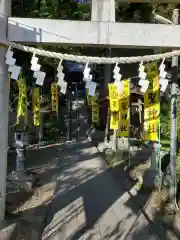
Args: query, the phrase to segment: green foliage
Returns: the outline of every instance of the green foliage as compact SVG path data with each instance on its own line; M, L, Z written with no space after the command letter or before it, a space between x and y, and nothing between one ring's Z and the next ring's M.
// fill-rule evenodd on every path
M146 4L138 3L134 4L132 3L122 4L120 0L119 4L117 1L116 11L117 21L134 22L150 22L151 20L151 15L153 8L152 4L150 4L144 3Z
M17 17L26 17L37 18L56 19L89 20L90 18L90 4L79 4L77 3L73 0L33 0L32 1L28 0L12 0L12 16ZM83 52L83 48L75 48L62 46L52 45L53 46L38 45L38 48L45 49L51 51L73 54L75 54L73 53L79 54ZM49 65L55 69L56 69L58 62L58 60L56 59L40 58L42 65ZM24 61L28 60L24 57ZM46 68L46 73L47 71L47 66Z
M161 123L161 133L163 137L168 138L170 137L170 125L165 123Z
M36 8L36 0L12 0L12 16L25 17L29 16L32 11Z
M122 4L122 2L117 0L116 7L116 11L117 21L134 22L149 22L153 21L152 16L152 11L155 10L155 12L166 18L170 19L170 21L172 17L172 13L173 9L178 8L179 8L179 4L157 4L137 3L126 3Z
M12 0L12 15L22 17L34 17L52 19L62 19L85 20L90 20L90 10L91 6L90 3L86 3L80 4L73 0ZM179 4L158 4L136 3L123 3L119 0L116 0L116 15L117 21L147 22L151 22L151 14L153 10L165 17L171 19L172 14L172 10L177 7L179 7Z
M79 4L77 3L73 0L63 0L65 1L57 0L31 0L33 1L27 0L12 0L12 14L13 16L26 17L33 17L51 19L67 19L80 20L80 19L84 20L88 20L90 17L90 4Z
M172 13L174 9L179 7L179 4L154 4L153 8L154 8L155 11L164 17L169 19L170 21L172 17Z

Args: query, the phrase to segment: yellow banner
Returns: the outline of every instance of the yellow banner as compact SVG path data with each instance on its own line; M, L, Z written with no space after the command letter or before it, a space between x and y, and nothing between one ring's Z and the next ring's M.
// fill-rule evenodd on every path
M115 84L111 83L113 84L108 84L109 92L110 109L111 112L118 112L120 107L119 104L119 100L120 98L118 90Z
M33 111L33 113L34 119L33 117L34 126L40 126L40 94L39 89L40 88L37 87L33 88L32 93Z
M93 104L92 107L92 123L98 123L99 121L99 106L96 102L96 104Z
M97 94L94 96L89 96L88 93L88 89L87 91L87 103L90 107L91 105L92 111L92 123L99 123L99 104L97 102L97 98L98 100Z
M125 99L129 99L130 95L130 80L128 79L126 80L121 81L123 82L123 91L121 95L120 93L120 100Z
M88 95L88 92L87 95L87 103L90 107L91 106L97 101L97 96L95 95L96 96L92 96Z
M19 119L21 115L22 109L21 105L22 106L21 102L22 104L22 91L21 93L20 83L19 85L19 93L18 100L17 113L17 124L19 124Z
M19 90L18 104L17 113L17 124L19 124L19 120L20 116L24 117L26 126L28 124L27 103L27 89L26 80L24 78L20 78L18 82Z
M110 129L114 130L118 130L119 128L119 112L113 112L111 113L110 122Z
M129 135L129 130L130 118L129 107L130 89L130 83L129 79L123 81L123 92L120 96L120 104L119 121L119 130L117 134L117 136L122 137L128 137Z
M92 97L88 95L87 96L87 102L88 106L91 106L92 104Z
M52 109L53 112L57 112L58 114L58 87L56 83L52 83L51 86L51 95Z
M149 84L148 89L144 95L144 126L145 136L145 140L150 141L158 141L158 135L159 115L160 104L159 89L160 91L159 87L158 70L157 63L151 63L147 64L147 79L149 80Z

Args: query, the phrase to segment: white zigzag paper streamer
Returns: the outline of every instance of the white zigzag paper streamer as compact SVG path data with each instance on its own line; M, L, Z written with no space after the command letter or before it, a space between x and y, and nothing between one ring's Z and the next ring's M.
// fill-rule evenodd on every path
M123 91L123 84L121 80L122 76L122 74L120 72L120 67L118 67L118 63L117 62L114 68L113 73L114 74L113 77L115 81L114 82L114 83L119 91L120 93L121 95Z
M40 86L42 86L43 85L46 74L45 72L40 71L41 66L42 65L38 64L39 59L36 57L35 58L35 54L33 54L31 61L31 70L34 71L33 77L36 78L36 84Z
M86 63L83 74L83 81L87 82L85 83L92 81L92 74L90 74L91 68L89 68L89 64L87 63Z
M149 84L149 82L146 78L147 74L145 72L145 65L144 67L143 62L141 62L139 66L139 70L138 68L139 73L139 77L140 79L139 84L141 87L141 92L144 93L147 91Z
M57 85L61 87L61 85L63 85L64 80L64 76L65 76L63 72L62 60L60 60L60 61L57 68L57 76L58 80Z
M66 94L67 90L67 82L65 81L64 80L65 73L64 75L63 71L62 60L60 60L57 68L57 76L58 80L57 84L60 88L60 92L64 95Z
M15 80L19 80L18 79L21 69L21 67L16 65L15 66L16 60L17 59L13 58L14 53L15 52L11 51L11 47L9 47L5 57L6 57L6 61L5 61L8 66L9 64L8 71L9 72L11 73L11 79Z
M164 63L165 59L163 59L161 64L159 68L159 83L161 88L160 88L162 92L165 92L167 88L169 81L170 80L166 79L167 73L165 70L165 66L166 67Z

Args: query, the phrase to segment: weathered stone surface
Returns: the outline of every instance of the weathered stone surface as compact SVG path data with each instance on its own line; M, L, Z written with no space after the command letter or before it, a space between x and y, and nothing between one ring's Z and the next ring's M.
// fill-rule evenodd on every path
M1 222L0 227L0 239L3 240L11 240L13 239L13 235L16 227L16 224L12 222L4 221L5 222Z

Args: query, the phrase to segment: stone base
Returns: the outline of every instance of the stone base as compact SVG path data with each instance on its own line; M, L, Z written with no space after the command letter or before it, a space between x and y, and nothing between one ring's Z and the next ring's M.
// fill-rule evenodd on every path
M0 223L0 240L9 240L13 239L13 236L15 231L16 225L17 224L10 221L3 221L1 222Z
M23 189L28 192L31 191L32 191L33 186L36 181L36 175L34 174L28 173L30 172L25 172L25 175L20 178L17 177L16 172L12 172L8 177L8 182L7 187L9 188L16 189L15 192L18 189Z
M137 180L138 181L137 186L138 184L139 188L141 188L145 189L149 191L150 189L150 191L159 186L158 181L159 181L157 176L157 172L151 169L148 169L143 172L141 172L141 173L133 169L129 171L129 175L133 180Z

